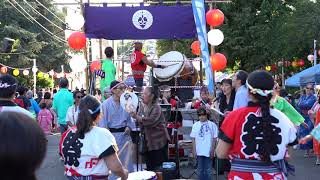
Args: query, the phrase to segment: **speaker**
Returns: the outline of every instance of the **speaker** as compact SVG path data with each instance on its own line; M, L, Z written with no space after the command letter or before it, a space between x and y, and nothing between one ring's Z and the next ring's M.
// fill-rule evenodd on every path
M5 53L10 53L12 51L12 47L14 43L15 40L7 37L3 39L3 46L2 51Z

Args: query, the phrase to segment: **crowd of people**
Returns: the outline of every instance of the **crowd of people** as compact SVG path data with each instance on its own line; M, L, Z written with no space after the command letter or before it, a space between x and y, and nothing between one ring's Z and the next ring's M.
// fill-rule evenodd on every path
M19 86L17 80L9 75L0 75L0 143L5 148L0 148L0 163L1 175L8 179L35 179L35 170L40 166L46 151L47 136L59 130L61 137L59 148L59 153L64 163L66 177L71 180L80 179L127 179L129 173L134 171L132 157L132 146L127 144L132 141L132 130L139 127L144 146L138 150L144 157L147 171L157 171L161 169L163 163L168 161L168 144L173 137L168 131L168 122L172 121L172 117L166 115L159 104L170 104L172 111L182 106L179 98L173 94L169 86L149 86L141 89L141 77L135 76L138 82L138 90L142 100L137 108L128 112L121 104L120 100L121 96L128 88L126 84L111 78L104 82L102 90L98 90L92 95L88 94L83 90L69 91L69 81L65 78L61 78L59 82L59 88L56 92L44 91L38 91L36 99L32 91L23 86ZM216 97L211 96L208 89L205 85L200 90L200 97L192 99L184 108L196 111L200 120L193 124L191 134L193 149L192 153L197 163L197 175L200 180L208 180L213 178L213 158L218 158L224 165L216 171L228 171L228 179L286 179L293 169L288 160L293 149L298 148L305 150L305 157L309 158L313 152L317 157L316 164L320 166L320 147L319 143L320 135L320 96L315 94L315 87L311 84L307 85L296 103L284 96L279 85L268 72L260 70L250 73L243 71L237 71L232 79L223 79L218 88ZM104 68L110 68L110 59L113 55L113 49L107 48L105 52L107 57ZM214 108L221 112L218 116L212 116ZM141 45L136 43L137 54ZM147 60L142 57L141 61L147 64ZM150 66L158 67L154 63ZM18 171L22 173L11 173Z

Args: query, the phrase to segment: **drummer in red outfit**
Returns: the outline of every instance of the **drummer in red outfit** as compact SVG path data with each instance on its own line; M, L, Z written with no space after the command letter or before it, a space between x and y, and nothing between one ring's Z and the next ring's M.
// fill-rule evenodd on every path
M191 105L192 110L193 109L197 109L201 107L199 106L205 106L209 109L212 104L212 102L210 98L209 97L209 91L207 87L206 86L202 86L200 90L200 95L201 99L199 100L193 101Z
M143 85L144 72L146 71L147 65L152 67L155 68L165 68L168 66L162 65L157 65L152 61L148 60L146 57L146 55L141 52L143 44L140 42L135 42L134 44L135 50L131 55L130 57L132 72L135 82L136 87L140 88L137 90L141 90L141 89Z

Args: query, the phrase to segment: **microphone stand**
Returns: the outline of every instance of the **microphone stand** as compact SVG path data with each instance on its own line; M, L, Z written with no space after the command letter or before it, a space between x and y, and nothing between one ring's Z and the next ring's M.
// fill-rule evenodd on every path
M178 111L179 105L180 102L178 100L177 104L175 116L175 124L173 130L174 134L173 134L175 142L175 156L177 173L176 176L178 178L180 178L180 167L179 154L178 139L178 134L177 121L178 115L179 109Z

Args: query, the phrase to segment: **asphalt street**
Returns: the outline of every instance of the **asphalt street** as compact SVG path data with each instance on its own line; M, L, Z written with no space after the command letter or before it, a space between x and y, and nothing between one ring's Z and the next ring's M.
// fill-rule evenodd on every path
M37 173L38 180L65 180L63 163L60 159L58 153L58 145L60 136L48 136L48 147L46 156L44 161L39 169ZM320 179L320 166L315 165L316 157L306 158L303 157L303 151L299 150L294 150L293 152L292 159L291 163L295 165L296 172L296 176L289 176L288 179L291 180L315 180ZM182 166L181 169L181 173L185 178L191 175L193 171L190 167ZM219 176L219 179L227 179L223 176ZM192 177L196 180L195 176Z

